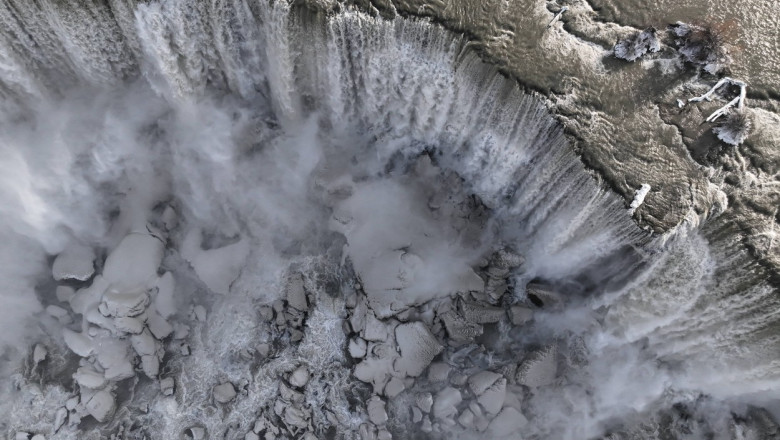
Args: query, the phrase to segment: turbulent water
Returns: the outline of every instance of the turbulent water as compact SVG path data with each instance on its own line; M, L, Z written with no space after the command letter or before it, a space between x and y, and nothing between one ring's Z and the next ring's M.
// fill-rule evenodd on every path
M763 439L777 434L771 416L778 385L778 293L762 281L763 274L716 219L701 225L693 218L662 238L638 229L624 204L587 172L540 97L524 93L471 52L462 38L423 20L374 18L352 10L324 14L278 1L67 2L6 0L0 7L0 59L1 237L3 378L0 429L11 438L19 431L54 438L197 438L199 426L208 438L249 438L257 419L289 421L289 409L278 409L279 380L304 363L312 375L302 393L310 428L276 433L281 438L380 438L388 432L396 438L670 438ZM100 334L101 320L58 294L51 274L53 257L77 244L96 251L96 269L110 282L112 274L144 266L146 257L110 260L126 236L158 237L166 246L157 275L170 271L176 281L170 318L177 335L157 339L159 372L153 374L131 354L137 375L100 385L116 402L116 411L100 423L88 403L94 392L71 378L79 367L108 371L99 349L76 355L66 333ZM389 421L368 433L371 388L355 378L357 361L347 347L359 329L344 323L357 313L355 296L384 322L425 321L446 349L436 358L466 376L484 368L510 377L503 408L513 408L527 420L503 434L496 424L486 432L452 415L434 419L431 427L413 421L409 411L417 394L442 390L430 376L404 380L403 391L386 399ZM500 307L539 305L524 286L540 280L561 295L534 311L533 320L513 327L503 320L476 340L453 344L439 322L449 298L468 294ZM291 273L300 273L311 304L301 336L263 321L263 306L283 300ZM554 378L540 386L515 383L507 371L541 348L555 349ZM488 260L503 248L521 254L526 262L506 276L507 291L497 300L481 291L492 282ZM214 386L229 381L238 395L226 403L213 400ZM175 377L175 395L161 395L161 379ZM77 289L101 284L100 274L85 281L63 283ZM113 327L110 339L127 345L127 335ZM33 345L47 347L46 360L35 359Z

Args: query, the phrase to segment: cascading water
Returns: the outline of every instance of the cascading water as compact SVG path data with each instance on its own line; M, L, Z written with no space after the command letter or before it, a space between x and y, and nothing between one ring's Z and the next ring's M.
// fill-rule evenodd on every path
M749 405L773 406L772 390L777 389L777 292L715 220L699 229L684 225L677 232L657 239L643 232L633 222L622 201L601 187L571 150L562 131L539 98L521 91L466 48L461 38L425 21L385 20L349 10L325 14L283 2L182 0L142 3L7 0L0 7L2 236L6 244L0 252L4 333L2 432L42 433L46 438L766 438L774 427L768 414ZM142 246L160 247L160 264L151 268L155 310L119 316L132 274L155 253L142 254ZM75 245L96 250L96 275L56 287L47 255L64 254ZM452 386L436 382L432 370L424 374L408 356L408 341L431 337L432 362L450 369ZM485 370L502 376L502 400L492 414L467 378ZM484 326L460 322L474 300L492 312L533 310L533 320L485 319ZM387 335L373 339L355 321L374 319ZM436 399L430 416L415 413L421 395L432 393ZM372 394L386 405L389 420L378 422ZM556 292L547 298L525 287L540 282ZM296 285L305 293L299 312L290 311ZM140 255L121 259L131 236ZM166 305L164 272L176 279ZM537 360L555 371L546 381L544 372L532 371ZM132 365L135 374L112 375L118 365ZM113 399L112 410L102 414L98 399ZM304 385L294 376L300 365L306 365ZM26 347L46 347L44 360ZM464 341L454 335L476 332Z

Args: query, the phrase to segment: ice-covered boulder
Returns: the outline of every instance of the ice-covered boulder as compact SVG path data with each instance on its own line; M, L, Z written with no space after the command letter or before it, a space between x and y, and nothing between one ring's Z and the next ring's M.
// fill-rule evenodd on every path
M657 37L657 30L651 27L641 32L636 32L629 36L619 41L614 48L615 57L632 62L649 52L658 52L661 47L660 43Z
M52 268L52 274L55 280L59 281L64 280L68 280L87 281L94 273L94 266L95 254L92 248L82 244L76 243L71 243L55 258Z
M395 371L405 376L417 377L422 374L426 367L430 364L434 357L442 351L443 347L437 340L424 323L417 321L398 325L395 330L395 336L400 352L400 357L395 362L393 367Z

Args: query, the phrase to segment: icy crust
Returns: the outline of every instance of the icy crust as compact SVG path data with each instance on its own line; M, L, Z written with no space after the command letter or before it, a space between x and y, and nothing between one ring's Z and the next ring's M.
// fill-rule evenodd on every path
M637 32L626 38L621 40L615 45L614 49L615 57L633 62L649 52L653 53L661 50L661 44L656 34L658 31L654 28L649 28L641 32Z

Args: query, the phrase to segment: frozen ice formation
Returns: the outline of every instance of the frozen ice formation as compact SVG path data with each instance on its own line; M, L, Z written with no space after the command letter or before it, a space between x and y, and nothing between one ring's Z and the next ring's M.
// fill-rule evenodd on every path
M552 345L541 349L540 349L528 355L526 359L522 361L518 367L516 375L516 383L533 388L549 385L554 382L557 376L558 363L557 356L557 350L556 346Z
M636 209L640 207L644 201L645 198L651 189L651 186L648 184L642 184L640 188L636 190L634 198L630 204L629 209L629 215L633 215L635 213Z
M657 37L657 33L656 29L651 27L643 31L635 33L621 40L615 45L614 49L615 57L633 62L649 52L657 52L661 49L661 45Z
M192 229L187 234L181 246L181 254L192 266L199 278L215 293L227 294L232 283L238 276L241 269L244 265L250 251L248 239L240 238L237 242L213 249L203 249L203 232L198 229Z
M675 44L678 51L684 60L697 66L714 76L720 73L731 63L731 57L722 35L712 27L700 26L680 22L671 26L671 30L675 38Z
M52 268L52 274L55 280L60 281L66 280L87 281L94 273L94 261L96 257L92 248L78 243L71 243L55 258Z

